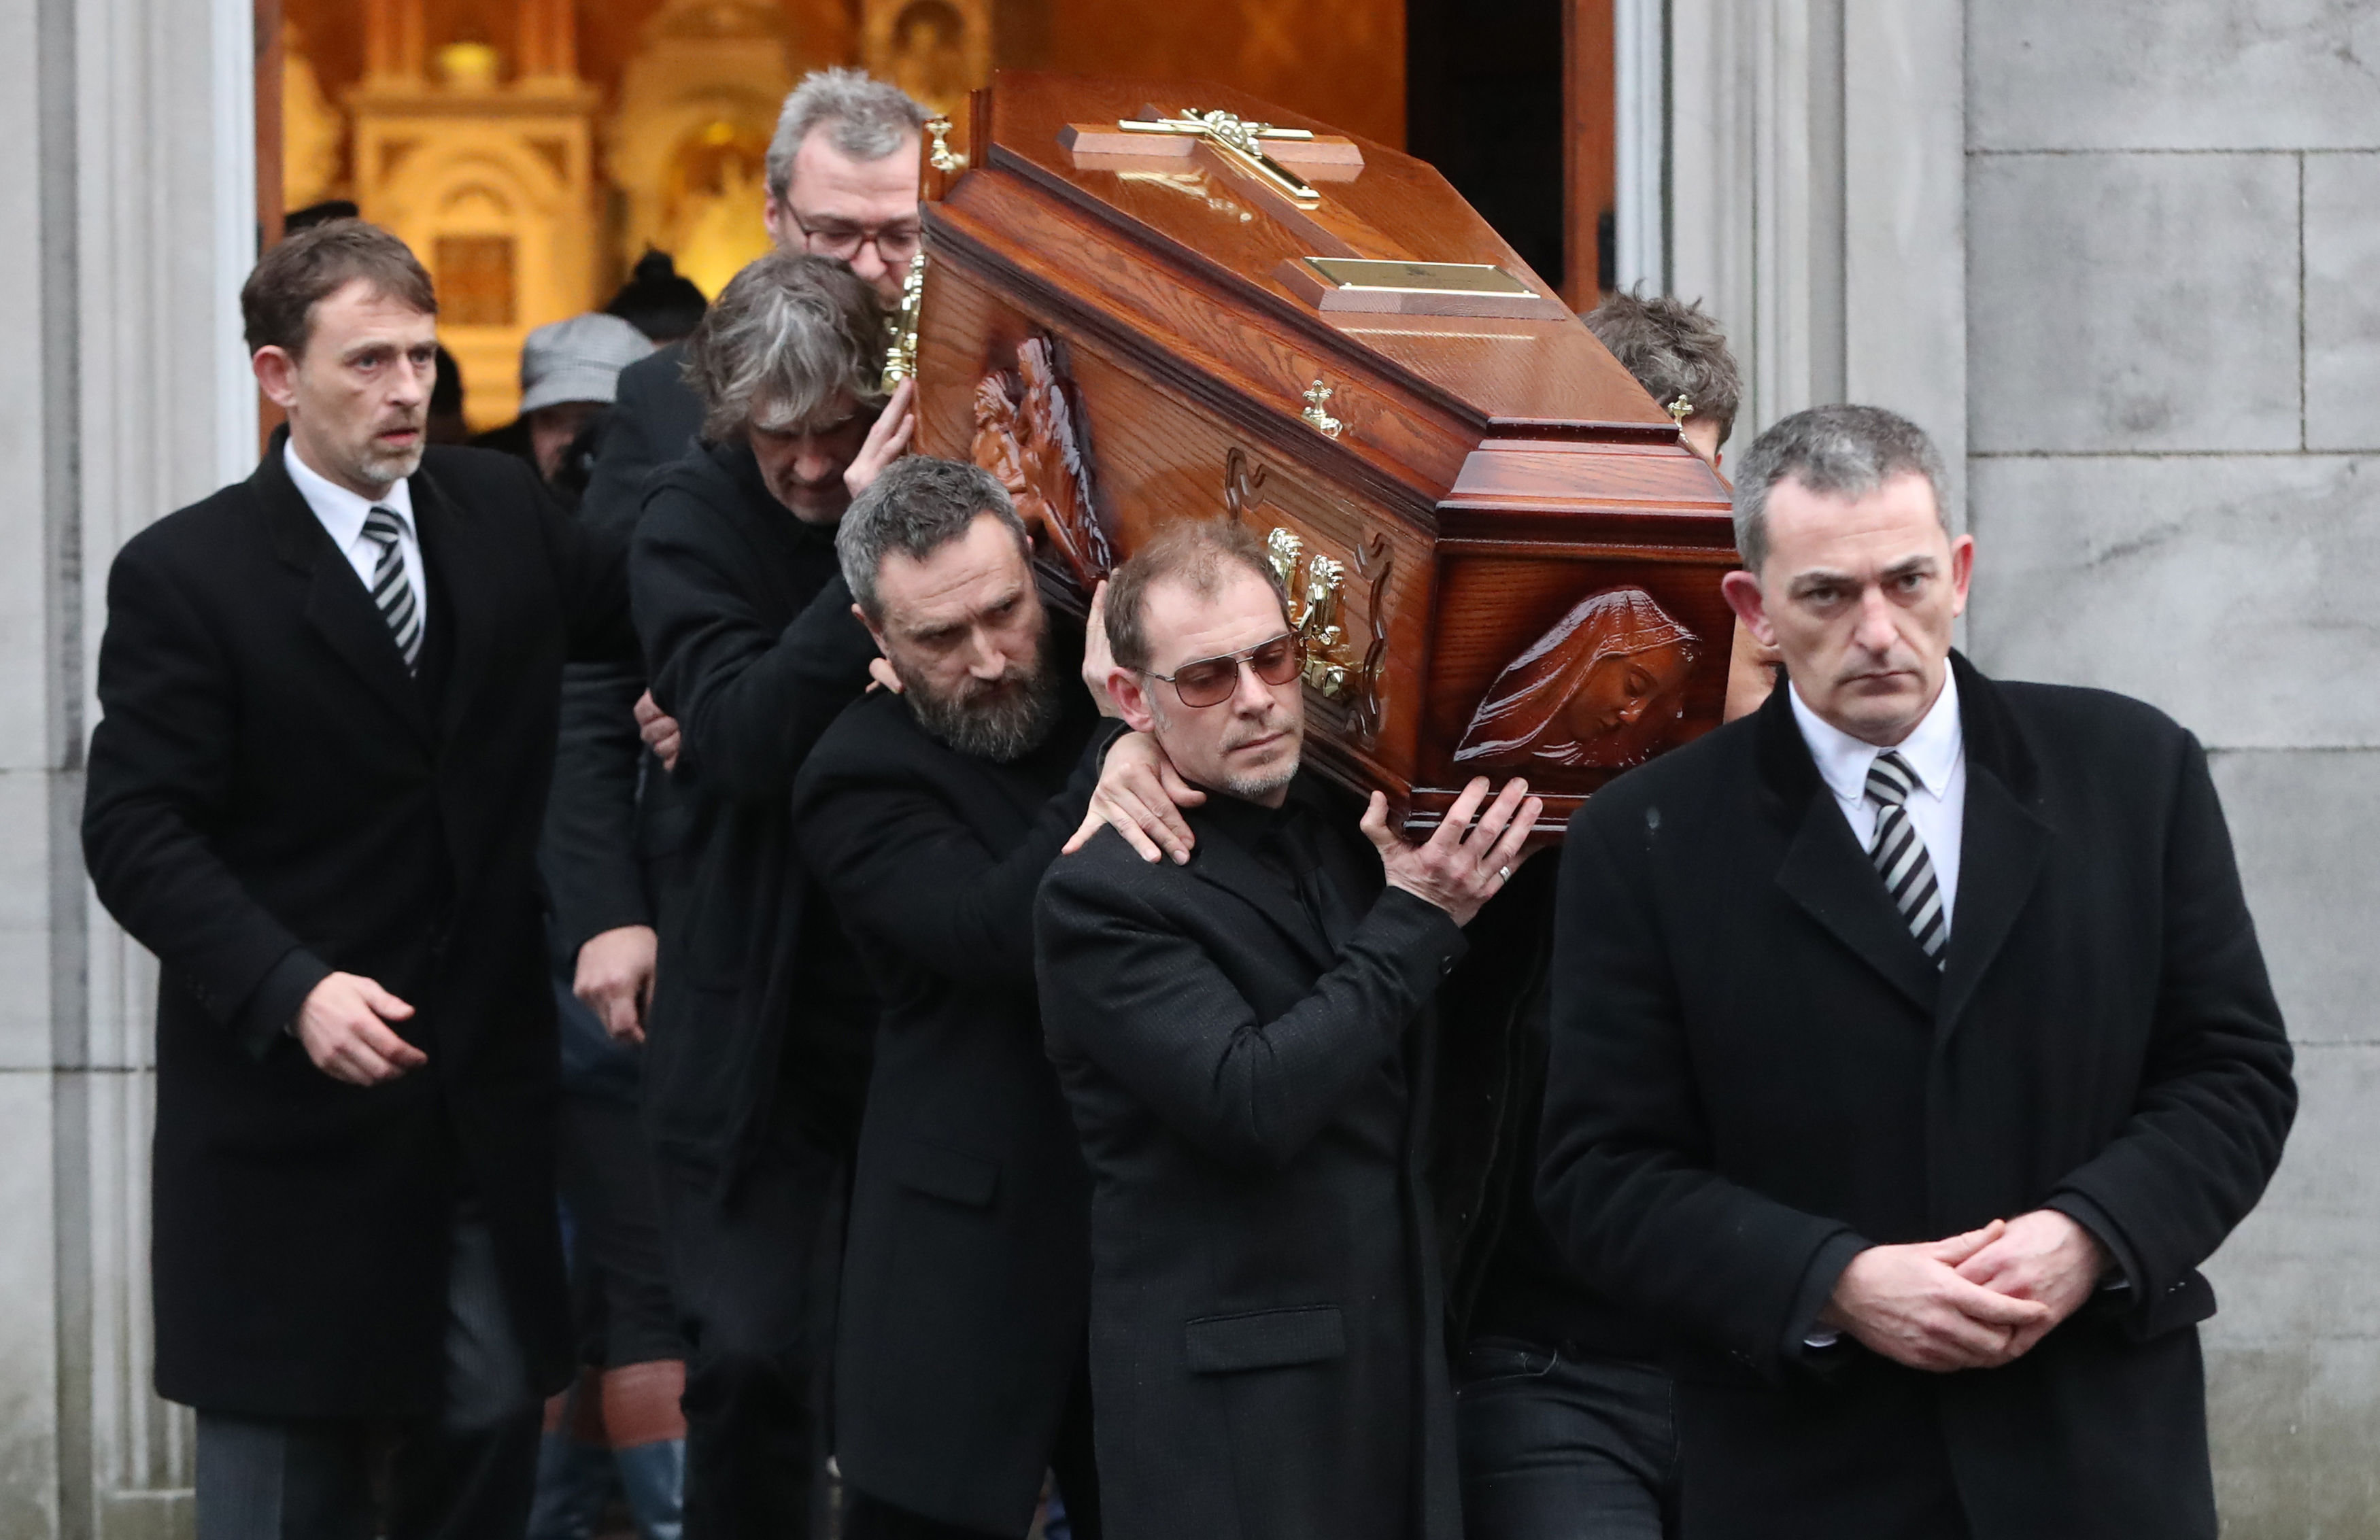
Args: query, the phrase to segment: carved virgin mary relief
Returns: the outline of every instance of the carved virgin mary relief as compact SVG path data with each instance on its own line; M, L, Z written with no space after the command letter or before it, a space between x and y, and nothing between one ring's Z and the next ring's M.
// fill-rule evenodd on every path
M1070 382L1062 377L1051 338L1032 336L1017 345L1015 368L991 370L979 382L974 395L971 459L998 478L1008 490L1040 553L1061 564L1087 596L1115 564L1111 548L1094 508L1086 443Z
M1683 712L1685 685L1700 649L1701 640L1641 588L1625 587L1601 590L1578 602L1549 631L1502 670L1464 732L1454 756L1456 763L1480 769L1552 766L1617 769L1643 763L1667 746Z

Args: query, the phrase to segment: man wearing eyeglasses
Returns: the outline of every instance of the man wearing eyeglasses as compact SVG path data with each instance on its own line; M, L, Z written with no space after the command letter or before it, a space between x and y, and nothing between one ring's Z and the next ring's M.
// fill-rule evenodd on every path
M1092 1178L1090 1358L1106 1530L1145 1540L1457 1539L1461 1530L1436 1268L1419 1161L1435 996L1466 949L1463 928L1508 879L1541 806L1516 780L1490 801L1486 780L1474 781L1428 843L1408 847L1390 828L1383 796L1364 808L1299 770L1305 726L1299 648L1264 551L1236 524L1181 524L1142 547L1111 578L1105 612L1112 657L1107 689L1128 725L1153 736L1177 771L1207 794L1186 816L1197 838L1185 862L1149 862L1111 830L1051 867L1037 903L1037 964L1047 1047L1065 1090Z

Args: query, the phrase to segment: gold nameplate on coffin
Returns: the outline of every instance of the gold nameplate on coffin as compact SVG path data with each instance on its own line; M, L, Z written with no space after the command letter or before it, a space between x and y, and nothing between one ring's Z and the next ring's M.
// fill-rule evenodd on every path
M1500 266L1487 264L1377 260L1332 256L1306 256L1281 262L1274 276L1309 303L1327 312L1530 318L1547 318L1549 311L1567 309Z

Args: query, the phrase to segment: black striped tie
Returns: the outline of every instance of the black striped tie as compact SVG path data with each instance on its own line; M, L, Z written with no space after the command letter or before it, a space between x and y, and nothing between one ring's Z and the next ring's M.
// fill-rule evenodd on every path
M397 515L388 508L376 505L368 512L362 532L381 546L371 583L372 599L384 619L410 673L415 669L421 647L423 629L420 609L417 596L407 576L400 545L403 529Z
M1887 888L1922 949L1939 967L1948 937L1948 925L1937 878L1926 848L1906 809L1906 798L1918 782L1912 770L1896 751L1879 754L1871 764L1866 784L1866 797L1878 807L1870 855Z

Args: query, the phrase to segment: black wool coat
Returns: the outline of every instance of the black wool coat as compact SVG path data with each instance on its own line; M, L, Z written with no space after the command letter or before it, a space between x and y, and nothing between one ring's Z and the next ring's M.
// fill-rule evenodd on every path
M683 898L682 852L696 800L671 779L642 743L633 707L648 684L640 656L619 663L573 663L565 672L554 782L549 807L544 851L557 941L570 956L599 933L626 926L655 927ZM686 346L680 341L623 369L578 517L596 538L629 544L653 479L665 466L703 452L697 439L703 414L700 400L682 378Z
M432 447L409 484L430 590L420 675L409 677L384 621L285 473L279 433L252 478L153 524L124 546L110 574L83 825L85 859L102 903L160 962L152 1258L159 1394L209 1410L273 1417L413 1416L440 1405L449 1236L459 1193L475 1194L493 1231L514 1318L544 1389L565 1382L570 1357L552 1170L557 1049L533 864L564 658L632 651L619 552L584 537L518 460L490 452ZM396 1031L428 1055L425 1068L368 1090L324 1076L284 1030L312 987L334 969L370 976L418 1009Z
M680 340L623 368L618 377L614 402L580 508L581 519L625 540L639 518L653 472L699 451L698 438L704 414L700 399L684 379L686 344Z
M675 816L670 879L659 896L660 953L647 1036L646 1094L649 1126L664 1155L716 1170L722 1193L753 1157L780 1110L826 1147L847 1147L856 1127L874 1013L858 964L822 894L801 868L794 841L790 794L802 762L836 715L865 690L874 646L834 565L832 530L806 527L767 491L749 448L722 444L666 466L651 478L631 547L630 585L655 701L680 723L681 754L665 795Z
M565 671L553 785L549 805L543 856L558 942L572 956L594 935L625 926L655 926L687 815L658 761L643 747L633 708L647 684L640 656L619 663L573 663ZM623 370L577 518L595 537L627 545L642 512L649 481L660 467L696 452L701 404L682 378L685 346L677 342Z
M1378 858L1354 828L1361 809L1303 777L1291 794L1313 807L1326 868L1358 922L1334 947L1287 888L1231 830L1220 795L1185 814L1198 839L1189 864L1146 863L1110 830L1051 867L1038 899L1037 958L1049 1051L1064 1085L1092 1177L1091 1378L1105 1529L1134 1540L1454 1540L1461 1531L1434 1244L1419 1159L1428 1099L1431 1000L1466 943L1443 911L1383 883Z
M2215 1310L2199 1266L2256 1202L2277 1161L2295 1106L2290 1059L2202 749L2188 733L2146 705L2097 691L1990 682L1954 654L1967 762L1961 866L1946 965L1938 974L1914 944L1813 762L1781 689L1761 711L1618 780L1575 816L1564 848L1540 1198L1549 1227L1587 1278L1677 1327L1687 1536L1931 1536L1956 1509L1975 1540L2215 1534L2196 1324ZM1819 1350L1803 1345L1842 1267L1864 1244L1927 1241L2044 1207L2063 1210L2105 1243L2122 1278L2013 1365L1937 1376L1907 1370L1849 1341Z
M1043 746L1008 765L964 756L923 731L901 697L879 693L848 709L813 751L796 785L795 816L803 850L862 952L883 1004L858 1151L845 1257L835 1382L837 1456L845 1481L873 1497L965 1529L1022 1534L1029 1525L1071 1386L1082 1367L1088 1279L1087 1175L1064 1100L1043 1049L1033 967L1032 903L1043 873L1085 816L1112 727L1101 727L1086 697Z

